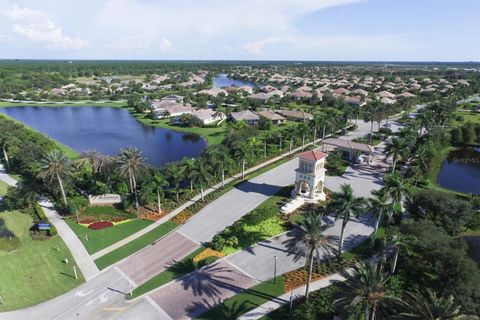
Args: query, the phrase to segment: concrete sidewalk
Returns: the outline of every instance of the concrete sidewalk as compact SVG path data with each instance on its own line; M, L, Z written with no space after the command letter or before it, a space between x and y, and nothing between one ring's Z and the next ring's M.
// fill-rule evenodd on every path
M15 187L17 185L17 181L12 178L7 174L3 165L3 164L0 163L0 180L6 183L7 185Z
M80 270L87 281L97 276L100 272L98 268L77 236L60 216L50 201L45 199L39 202L39 205L43 208L45 215L48 219L56 228L58 233L71 252Z

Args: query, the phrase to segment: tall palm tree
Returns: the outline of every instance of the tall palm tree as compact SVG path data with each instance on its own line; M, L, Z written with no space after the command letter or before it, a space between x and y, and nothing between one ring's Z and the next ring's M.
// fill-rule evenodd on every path
M306 136L309 132L309 127L306 123L302 123L297 126L298 133L301 135L302 139L302 149L300 150L304 151L305 145L305 140Z
M226 149L218 146L212 154L212 156L211 163L212 161L212 166L216 172L220 173L221 177L222 188L224 188L225 184L225 172L230 170L228 169L233 166L233 161L229 155Z
M0 136L0 144L2 148L3 153L5 162L9 171L10 168L10 164L8 155L7 151L7 147L11 137L10 136L8 133L9 132L2 132L2 134Z
M153 176L150 182L151 183L153 188L155 189L157 197L157 201L158 213L161 214L161 197L162 191L164 186L168 185L168 183L165 178L160 172L156 172Z
M194 170L197 160L194 158L185 158L183 159L184 169L185 171L190 173L191 172ZM190 191L193 191L193 179L189 177L190 183Z
M195 180L197 180L200 185L201 195L201 200L204 201L204 187L207 185L210 174L210 173L207 166L204 162L200 161L196 161L195 165L191 173L191 177Z
M359 218L358 217L365 212L365 208L367 203L363 197L355 197L352 189L350 185L346 184L342 184L340 192L334 192L332 195L331 200L327 207L327 211L335 213L335 219L342 219L341 233L340 238L338 250L338 256L340 257L342 251L344 238L345 228L352 216Z
M70 176L72 173L72 168L70 159L59 150L54 150L47 153L44 157L40 162L40 172L38 173L38 177L44 180L48 180L52 181L56 179L60 188L64 205L67 206L67 201L66 194L63 181L63 178Z
M378 101L374 100L363 109L364 110L363 115L363 120L366 122L370 122L371 125L370 130L369 139L369 143L371 143L371 141L373 133L374 123L378 116L380 108Z
M185 172L183 167L173 164L169 166L168 166L166 170L168 178L172 183L174 187L176 195L176 200L178 204L179 201L179 196L180 184L185 177Z
M405 140L399 138L393 137L387 144L385 151L387 157L391 156L393 161L392 172L395 172L396 165L398 160L401 160L407 149L407 144Z
M395 273L396 268L400 251L402 249L406 250L408 252L410 247L409 246L411 239L410 237L404 235L396 229L394 229L390 231L389 238L390 243L393 245L394 249L394 255L391 267L391 274Z
M389 198L387 193L381 190L373 190L372 192L373 198L368 198L368 209L375 215L376 219L375 227L374 232L374 236L376 236L378 231L379 225L384 216L387 215L390 221L393 214L393 206L388 202Z
M398 315L403 319L434 320L444 320L479 319L479 317L461 314L461 307L455 300L453 296L438 296L432 289L426 289L425 294L421 294L419 291L409 292L410 291L405 292L405 297L402 302L402 305L408 310Z
M334 306L348 312L359 308L363 311L365 320L374 320L383 310L386 304L390 301L395 301L395 298L388 295L387 286L388 276L383 272L380 263L368 260L358 263L353 267L353 271L347 280L338 284L340 292L342 293L341 297L334 301Z
M308 299L311 280L312 276L314 259L316 259L319 264L323 255L329 255L335 252L335 245L337 238L333 236L324 234L328 226L323 223L322 219L322 215L314 212L306 214L305 219L297 225L297 228L292 231L292 236L283 242L289 250L289 254L294 255L293 261L297 261L302 258L306 258L306 265L308 265L308 276L305 295L307 300Z
M246 178L245 177L245 171L246 161L249 156L250 152L250 147L247 143L243 143L236 148L234 152L236 158L241 161L242 165L242 179Z
M117 161L120 175L124 177L128 178L129 182L130 191L134 194L136 203L137 213L139 209L138 204L137 181L138 177L146 171L147 167L141 153L137 148L133 147L128 147L121 150L120 154L117 158Z
M384 187L381 189L391 198L393 205L400 205L404 196L408 196L409 192L407 185L404 179L400 175L400 174L396 172L386 175L384 179Z

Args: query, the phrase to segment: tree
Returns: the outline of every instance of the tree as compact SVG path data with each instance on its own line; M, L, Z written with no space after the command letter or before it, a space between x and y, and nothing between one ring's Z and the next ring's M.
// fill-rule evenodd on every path
M168 166L166 170L169 181L170 180L174 187L176 196L176 201L179 202L179 193L180 185L181 181L185 178L184 174L185 174L184 168L174 164Z
M398 160L401 160L406 153L407 150L408 152L406 141L402 139L394 137L388 143L387 141L387 145L385 149L386 156L389 157L391 156L393 160L392 172L395 172L396 165Z
M334 301L334 306L341 309L348 314L353 310L363 310L364 320L372 320L384 312L389 302L395 301L395 298L389 295L387 286L388 276L383 272L380 264L373 261L364 261L356 264L353 268L353 271L347 280L338 284L339 290L342 296Z
M190 173L194 170L196 161L198 161L194 158L184 158L183 161L184 166L184 170L189 173ZM189 178L190 182L190 191L193 191L193 180L190 176Z
M405 292L405 297L402 304L407 310L399 315L405 319L434 320L444 320L479 319L478 317L474 316L461 315L461 306L457 303L452 295L446 296L437 296L436 292L428 288L427 288L424 295L419 292L420 291Z
M338 256L340 257L342 251L343 245L345 228L352 216L357 218L364 213L366 205L366 200L361 197L356 197L353 195L353 191L350 185L342 184L340 192L334 192L332 195L331 200L327 207L327 209L335 214L335 219L342 219L341 233L340 238L338 250Z
M64 205L67 206L67 201L66 194L63 181L63 178L70 176L72 174L72 170L71 163L68 157L64 155L61 151L57 150L53 150L45 155L43 159L40 162L41 167L39 172L38 177L44 180L48 180L52 181L56 179L60 188Z
M138 205L137 182L137 177L145 172L147 167L142 157L141 153L137 148L133 147L128 147L121 150L119 157L118 155L117 161L120 175L121 175L129 180L129 185L131 193L133 193L135 197L137 212L138 214Z
M229 168L233 165L233 161L230 157L227 151L224 147L216 147L211 155L211 162L215 172L219 172L221 174L221 178L222 188L224 188L225 184L225 171L228 171L228 167Z
M408 251L409 251L409 244L412 238L405 235L404 235L396 229L391 229L388 235L390 243L393 245L394 249L394 255L391 267L391 274L395 273L396 268L400 251L402 248Z
M375 215L376 219L374 234L376 236L378 231L379 225L384 215L388 215L388 220L391 221L394 211L392 205L388 202L389 198L387 193L383 191L379 190L373 190L372 192L373 198L368 199L368 209Z
M161 214L161 196L163 189L164 186L168 185L168 183L163 175L158 172L156 172L153 176L150 182L153 188L155 189L157 197L157 201L158 213Z
M370 122L371 124L369 138L369 143L371 143L371 138L372 140L374 122L378 119L379 115L380 106L377 100L374 100L364 108L363 116L363 120L366 122Z
M381 190L389 196L392 201L393 205L400 205L403 197L408 195L409 191L405 182L401 176L397 172L386 175L384 179L384 186Z
M204 201L204 188L206 184L207 186L209 175L210 177L210 173L206 165L206 164L201 161L196 161L193 169L191 173L191 177L195 180L197 180L200 185L201 195L201 200Z
M294 257L294 261L298 261L302 258L306 258L306 265L308 265L308 276L305 295L307 300L309 295L309 291L313 268L314 258L320 264L322 255L329 255L335 251L336 236L324 235L324 231L329 227L322 222L322 215L314 212L311 212L306 215L304 220L298 224L298 228L294 229L291 235L293 235L283 242Z
M10 136L8 133L8 131L2 131L2 133L0 136L0 144L2 148L3 153L5 162L9 171L10 168L10 164L8 155L7 150L7 146L9 142Z

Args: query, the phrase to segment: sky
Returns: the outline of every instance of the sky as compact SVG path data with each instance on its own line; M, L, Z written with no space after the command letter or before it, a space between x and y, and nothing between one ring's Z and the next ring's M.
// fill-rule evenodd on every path
M84 0L80 1L62 0L0 0L0 59L105 59L198 60L302 60L325 61L480 61L480 0Z

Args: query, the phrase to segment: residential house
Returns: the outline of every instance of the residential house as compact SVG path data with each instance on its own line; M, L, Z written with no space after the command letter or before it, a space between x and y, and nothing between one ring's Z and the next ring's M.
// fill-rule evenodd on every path
M271 121L272 124L282 124L286 122L286 118L276 113L269 110L263 110L265 111L260 111L256 113L261 117L265 118Z
M226 117L224 113L215 111L210 109L197 109L199 110L195 110L192 114L192 116L196 118L200 121L205 125L210 124L214 122L219 121L226 119Z
M249 110L245 110L243 111L235 112L231 113L231 117L234 122L243 121L250 125L258 125L260 118L258 115Z
M313 119L313 115L303 111L291 110L280 110L276 112L289 120L296 121L300 121L311 120Z
M345 97L344 102L344 103L355 106L363 106L367 103L366 102L363 96L359 95L355 95L357 96L349 96Z
M194 107L193 109L189 103L185 105L177 103L172 103L174 104L168 104L160 107L156 107L153 111L153 112L157 118L176 117L178 117L184 114L191 114L195 111Z

